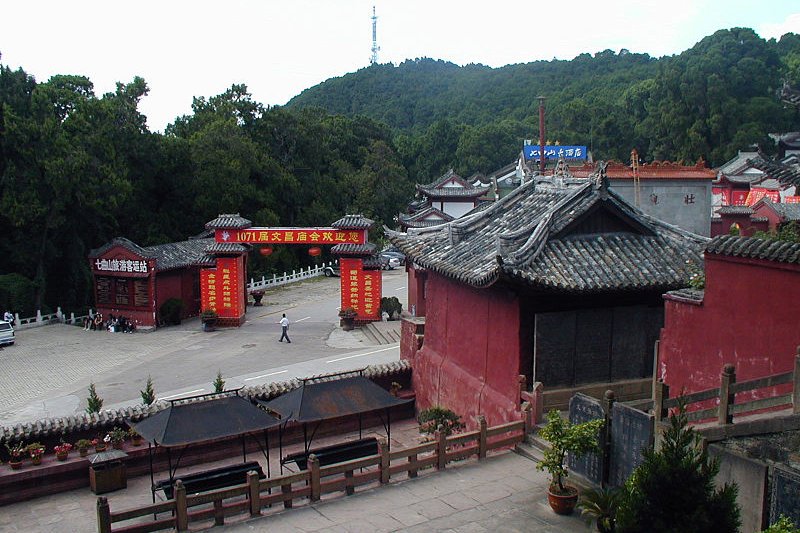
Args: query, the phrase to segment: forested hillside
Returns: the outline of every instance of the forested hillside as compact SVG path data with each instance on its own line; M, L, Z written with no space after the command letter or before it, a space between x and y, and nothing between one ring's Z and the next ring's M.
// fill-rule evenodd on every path
M538 140L538 94L547 97L547 138L551 141L589 146L596 158L625 160L634 146L646 160L661 159L695 161L700 157L717 166L754 142L769 150L771 145L765 134L800 128L797 111L783 108L776 95L784 79L800 83L800 35L788 34L779 41L765 41L749 29L720 30L678 56L655 59L646 55L606 50L593 55L583 54L570 61L540 61L493 69L479 65L458 66L428 59L409 60L399 65L375 65L306 90L288 103L288 107L320 106L330 112L351 115L362 114L386 123L399 133L397 144L413 179L427 180L449 164L462 173L489 172L512 160L524 138Z
M537 139L538 94L547 97L548 140L590 146L596 158L625 160L634 146L644 158L694 161L701 157L716 166L753 142L770 151L767 133L800 129L797 109L785 109L775 95L785 78L800 84L800 37L791 33L778 41L764 41L747 28L719 31L678 56L656 59L646 55L606 51L565 61L542 61L493 69L479 65L460 66L426 59L370 67L307 90L284 107L268 108L253 100L244 85L234 85L222 95L195 99L191 115L177 118L163 134L151 133L137 105L149 90L141 77L118 85L115 91L98 97L88 77L63 74L42 82L0 63L0 308L9 306L24 316L59 305L74 311L91 304L88 251L122 235L144 246L183 239L202 231L205 222L224 212L238 212L258 225L325 225L348 213L361 213L389 226L414 193L413 182L430 182L451 167L463 175L496 170L516 158L524 139ZM294 268L312 260L301 250L278 247L268 260L253 253L251 275Z

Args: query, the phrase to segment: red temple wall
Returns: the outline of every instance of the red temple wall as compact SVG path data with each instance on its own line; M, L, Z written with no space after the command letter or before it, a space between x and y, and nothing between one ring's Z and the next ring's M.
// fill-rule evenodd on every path
M665 324L661 334L657 375L670 386L671 395L677 395L682 388L687 393L718 387L723 364L731 363L736 366L737 382L792 370L795 352L800 340L800 266L759 260L708 255L705 262L706 274L705 301L700 305L681 302L665 296ZM762 391L762 397L770 391Z
M477 290L455 283L433 273L428 272L426 295L427 304L424 342L420 351L409 350L407 344L413 341L413 335L404 335L401 353L413 360L413 382L419 410L435 405L449 408L459 414L467 425L474 428L476 415L483 414L491 425L520 419L519 409L519 305L515 295L493 289Z
M189 269L182 269L173 271L159 272L156 278L156 309L159 314L162 305L168 300L172 298L176 298L184 301L183 311L181 317L186 318L189 312L187 303L184 299L183 285L184 283L184 272Z

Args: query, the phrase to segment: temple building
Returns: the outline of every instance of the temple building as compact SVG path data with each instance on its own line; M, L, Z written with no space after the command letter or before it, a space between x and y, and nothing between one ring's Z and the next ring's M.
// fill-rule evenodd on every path
M476 186L471 182L480 182L479 177L474 177L469 180L462 178L451 169L436 181L425 185L416 185L417 193L417 199L409 205L409 212L399 216L400 227L404 229L426 227L451 221L470 211L478 205L481 197L485 196L489 190L489 186Z
M663 292L687 286L692 263L701 264L700 252L707 239L642 213L611 188L602 164L590 179L576 180L561 167L549 182L529 180L502 198L452 222L402 233L387 231L390 241L408 256L409 307L418 316L404 319L401 357L412 362L414 388L420 409L438 404L452 409L469 421L475 414L484 414L492 425L520 417L520 375L526 383L543 382L546 392L571 391L614 384L620 399L649 396L653 373L654 345L663 324Z

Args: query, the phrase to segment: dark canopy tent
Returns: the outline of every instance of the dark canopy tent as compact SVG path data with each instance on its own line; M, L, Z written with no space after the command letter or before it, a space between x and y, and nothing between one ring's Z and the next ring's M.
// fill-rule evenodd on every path
M282 423L295 422L303 424L304 444L305 453L309 452L310 445L319 426L323 421L355 414L359 414L359 437L361 432L361 414L385 409L386 420L381 419L389 440L391 436L390 408L409 403L414 399L399 399L367 378L359 375L351 377L312 383L313 379L302 380L302 386L269 401L257 401L269 411L280 415ZM316 423L309 439L307 432L307 426L311 423Z
M246 462L245 435L264 431L266 449L267 467L269 472L269 458L268 429L280 425L281 421L253 404L248 399L238 395L237 391L172 400L169 407L138 422L127 421L132 428L150 443L150 467L151 483L154 483L153 475L152 446L166 447L171 481L173 480L182 456L188 445L212 441L233 436L241 436L243 457ZM183 447L173 470L171 448Z

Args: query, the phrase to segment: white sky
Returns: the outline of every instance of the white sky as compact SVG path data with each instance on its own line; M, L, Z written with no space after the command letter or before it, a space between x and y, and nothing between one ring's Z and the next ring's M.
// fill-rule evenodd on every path
M116 81L130 82L136 74L144 78L151 90L138 107L147 117L151 131L160 131L177 116L190 113L193 96L212 96L222 93L234 83L245 83L256 101L280 106L309 86L368 66L372 43L372 5L377 9L379 61L398 63L408 58L429 57L461 64L480 63L494 67L543 59L570 59L583 52L593 53L607 49L647 53L655 57L680 53L714 31L734 27L751 27L764 38L777 37L789 31L800 34L800 2L793 0L605 0L557 2L494 0L489 2L438 0L192 0L141 0L137 2L6 0L0 12L3 21L0 33L0 63L13 68L21 67L41 82L56 74L88 75L98 96L114 89Z

